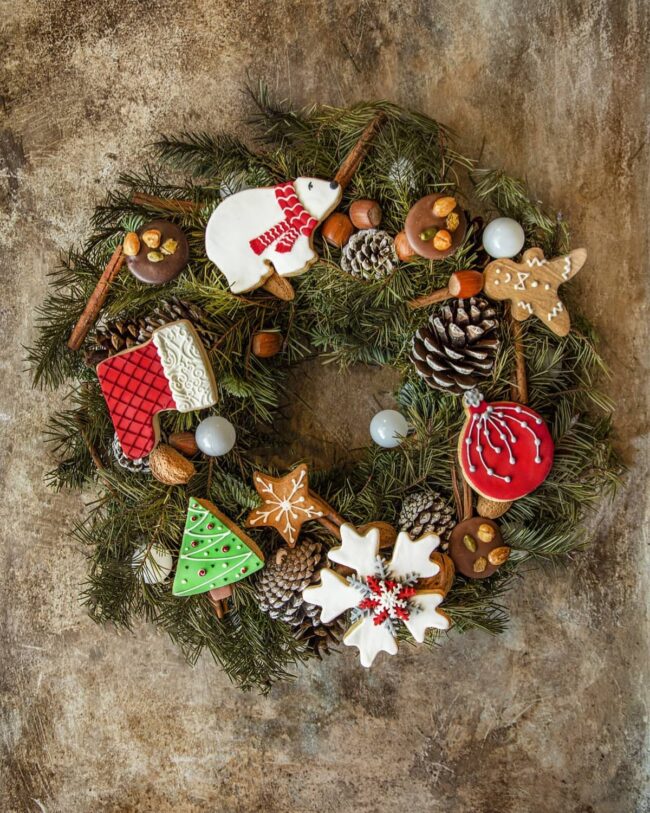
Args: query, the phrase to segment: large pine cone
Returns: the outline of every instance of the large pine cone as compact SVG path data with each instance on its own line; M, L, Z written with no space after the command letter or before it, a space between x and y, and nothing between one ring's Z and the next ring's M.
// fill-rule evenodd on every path
M321 543L305 538L293 548L283 547L277 550L274 556L267 562L258 582L257 589L260 608L272 618L281 620L295 627L301 627L305 621L309 627L320 625L320 607L304 602L302 595L303 589L318 581L320 568L326 564L326 554Z
M395 251L393 238L386 231L375 229L366 229L358 232L352 236L343 249L341 257L341 266L343 270L356 277L369 281L375 281L380 280L392 274L397 264L397 256Z
M498 321L493 306L482 296L455 300L444 306L439 312L432 314L427 325L418 330L413 339L411 358L419 375L433 388L456 394L461 394L474 387L483 379L489 377L492 372L499 341L496 335Z
M124 350L147 341L155 329L171 322L183 319L189 320L193 325L206 346L211 345L215 333L210 329L207 315L198 305L175 298L163 302L150 314L136 319L126 318L112 320L97 328L94 338L94 346L85 353L86 365L95 367L100 361Z
M442 550L447 550L449 537L457 522L453 507L437 491L423 491L408 495L403 501L399 519L399 531L406 531L414 540L427 533L434 533L440 537Z

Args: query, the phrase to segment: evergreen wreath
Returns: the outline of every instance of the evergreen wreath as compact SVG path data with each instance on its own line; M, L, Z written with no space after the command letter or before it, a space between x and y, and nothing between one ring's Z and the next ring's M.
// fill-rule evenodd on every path
M382 229L397 235L413 202L432 191L461 196L460 188L467 188L466 207L515 218L524 226L527 246L540 246L548 257L568 250L567 222L546 213L529 195L523 183L496 171L481 170L455 150L450 132L434 120L383 101L343 109L319 106L297 111L271 101L263 88L251 95L254 109L249 121L261 135L257 150L229 134L187 133L155 143L155 162L140 172L127 174L94 213L92 235L82 250L72 249L52 276L52 287L38 315L39 336L29 355L35 385L45 388L69 387L68 408L52 416L48 432L59 462L47 477L52 487L93 490L95 496L73 536L87 549L90 575L82 597L94 621L128 629L141 617L165 629L192 663L205 647L239 687L264 689L290 676L295 665L322 653L323 636L300 633L278 613L262 611L256 589L261 573L238 583L229 612L219 619L205 594L178 599L168 583L145 584L139 571L154 546L179 551L189 494L206 497L238 523L260 502L251 477L259 465L260 428L269 427L282 403L288 367L315 355L344 369L356 364L395 366L403 378L395 399L415 430L396 450L370 446L354 464L311 473L311 486L353 525L381 520L396 526L404 501L427 488L451 502L454 491L452 456L463 419L459 398L427 387L409 359L413 334L427 323L428 310L409 308L408 302L446 284L451 272L483 266L479 218L471 221L461 248L447 258L433 262L416 256L373 281L341 270L341 252L316 236L317 264L295 280L296 299L283 302L261 289L242 295L231 294L220 271L206 258L204 234L208 217L224 195L243 186L268 186L302 175L330 178L378 110L387 118L344 194L342 207L359 198L378 200L383 211ZM113 453L114 433L94 368L65 344L110 256L125 234L154 217L171 218L189 236L190 264L180 276L164 286L144 286L128 273L120 274L113 283L99 321L84 343L85 356L93 362L111 321L117 346L139 339L118 328L127 322L151 330L150 316L188 307L208 351L219 389L218 407L201 413L164 412L160 425L164 435L194 428L211 411L227 416L237 428L237 445L223 458L198 457L190 488L166 485L151 477L145 464L123 467ZM499 524L513 555L487 580L456 579L443 604L456 632L476 628L498 634L508 621L502 598L524 563L559 561L588 542L583 518L617 483L621 468L610 445L610 404L596 386L603 369L593 330L572 306L573 330L561 339L532 318L521 326L530 390L530 406L546 419L556 446L555 463L548 479L533 493L515 502ZM511 322L502 317L493 374L480 385L487 400L509 399L515 363ZM309 526L309 548L295 566L306 584L333 539L323 528ZM252 335L269 327L284 336L283 353L267 359L250 353ZM277 534L267 528L249 531L270 562L281 541ZM299 607L291 606L292 618L306 616ZM437 643L439 634L428 634L427 643ZM133 553L145 546L135 567ZM493 306L503 316L502 302Z

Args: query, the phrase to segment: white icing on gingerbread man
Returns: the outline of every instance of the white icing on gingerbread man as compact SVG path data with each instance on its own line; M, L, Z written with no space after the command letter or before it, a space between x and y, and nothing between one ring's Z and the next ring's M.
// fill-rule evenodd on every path
M512 317L521 322L534 314L539 318L558 336L567 335L570 329L570 319L569 314L558 296L558 286L575 276L584 264L587 254L585 249L575 249L567 255L547 260L540 248L531 248L524 253L522 262L518 263L510 259L498 259L489 263L484 272L484 292L493 299L512 301Z

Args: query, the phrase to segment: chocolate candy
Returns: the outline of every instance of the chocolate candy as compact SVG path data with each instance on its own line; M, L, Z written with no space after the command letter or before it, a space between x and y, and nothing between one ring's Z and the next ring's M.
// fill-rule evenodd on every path
M491 520L483 517L475 517L458 523L451 533L448 553L451 557L457 571L468 578L477 579L487 578L495 572L499 565L506 561L509 555L510 549L504 546L502 535L497 524Z
M447 215L443 217L438 217L433 214L432 209L436 200L445 197L449 197L448 193L438 193L423 197L412 206L408 213L405 223L405 232L409 243L414 251L419 255L428 259L442 259L454 253L463 241L467 229L466 216L458 205ZM435 248L433 240L435 233L440 230L447 230L451 236L451 243L450 247L442 251ZM458 225L453 231L449 230L448 219L452 214L458 216ZM420 236L423 232L431 235L431 239L422 240Z
M174 222L160 219L149 222L136 232L140 240L140 246L137 254L126 258L127 265L131 273L141 282L154 285L162 285L176 278L187 264L189 255L189 249L187 239L182 230ZM152 242L147 233L161 232L158 245L148 245L143 238L143 234Z

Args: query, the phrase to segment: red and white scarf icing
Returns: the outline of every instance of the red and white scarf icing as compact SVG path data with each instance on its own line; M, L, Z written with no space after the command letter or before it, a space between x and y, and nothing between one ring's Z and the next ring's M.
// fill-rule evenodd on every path
M278 241L275 250L280 253L289 253L300 235L310 236L318 224L317 220L303 207L297 195L292 180L274 187L276 198L285 215L284 219L257 237L250 241L250 245L255 254L260 255L269 246Z

